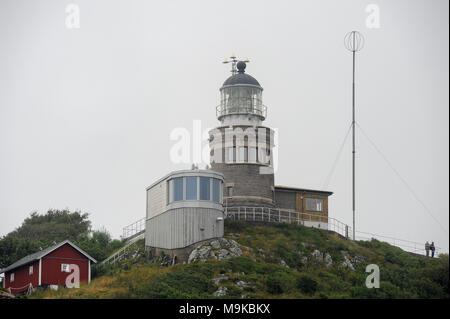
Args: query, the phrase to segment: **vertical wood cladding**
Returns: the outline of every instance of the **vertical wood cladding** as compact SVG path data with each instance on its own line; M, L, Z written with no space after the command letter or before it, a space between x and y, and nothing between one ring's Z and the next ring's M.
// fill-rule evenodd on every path
M319 194L307 193L296 193L296 211L302 212L304 213L328 217L328 196ZM322 199L323 201L322 211L312 211L307 209L306 200L308 198ZM312 217L311 221L319 221L319 217Z
M15 294L27 291L28 289L28 285L31 283L33 287L37 287L39 284L39 261L35 261L35 262L22 266L5 273L5 287L6 289L11 287L12 288L11 292ZM30 276L29 272L29 268L31 265L33 268L33 272ZM14 273L14 281L12 282L10 281L11 277L11 273ZM16 288L23 288L21 289L14 289Z
M223 212L217 209L194 207L183 207L169 210L146 221L146 230L145 245L158 248L171 249L183 248L200 241L213 238L222 237L224 232L224 225L223 220L217 220L218 216L223 218Z
M167 178L158 184L151 188L147 190L147 219L158 215L164 212L166 208L167 196Z
M41 275L41 285L54 285L65 286L67 276L71 274L67 272L62 272L61 264L74 264L78 266L80 271L80 282L89 282L89 259L69 244L64 244L53 251L41 257L41 274L39 270L39 260L34 260L31 262L6 272L5 288L22 288L20 289L12 289L12 293L16 294L27 291L29 284L31 283L33 287L39 286L39 275ZM14 273L14 282L10 281L11 277L11 273ZM30 266L33 266L33 273L30 275Z
M80 282L88 282L89 270L89 263L86 257L68 244L66 244L42 258L42 285L48 284L65 286L65 281L69 273L61 271L61 264L75 264L79 267L80 273Z

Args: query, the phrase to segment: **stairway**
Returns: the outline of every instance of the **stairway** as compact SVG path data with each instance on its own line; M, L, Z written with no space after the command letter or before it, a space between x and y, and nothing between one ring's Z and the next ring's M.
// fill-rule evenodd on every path
M144 238L145 237L145 233L146 232L142 231L139 233L134 235L130 238L127 241L125 246L121 248L116 252L111 255L106 259L101 262L100 265L109 264L113 264L121 260L122 258L130 248L133 244L134 244L139 240Z

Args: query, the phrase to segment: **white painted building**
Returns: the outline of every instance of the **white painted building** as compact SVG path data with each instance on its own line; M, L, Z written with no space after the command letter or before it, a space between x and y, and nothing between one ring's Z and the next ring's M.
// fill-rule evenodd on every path
M224 232L223 183L223 175L214 171L193 169L177 171L170 173L147 188L147 198L145 240L146 247L165 249L180 249L208 239L222 237Z

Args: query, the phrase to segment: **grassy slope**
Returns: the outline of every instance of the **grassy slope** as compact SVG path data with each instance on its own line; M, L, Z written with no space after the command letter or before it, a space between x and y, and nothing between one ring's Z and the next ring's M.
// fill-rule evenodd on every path
M216 298L211 294L219 288L210 280L223 274L229 278L218 285L228 288L226 298L241 298L243 295L248 298L449 298L448 282L449 266L448 255L433 260L418 256L413 256L396 247L376 241L368 242L350 242L327 232L315 229L284 224L267 226L256 226L237 221L227 221L225 226L226 238L233 239L253 250L244 250L243 256L221 261L211 261L186 265L181 264L170 267L161 267L157 264L147 264L143 256L128 260L120 265L109 269L102 269L102 275L94 279L89 286L83 286L79 289L61 289L57 292L51 291L37 292L30 298ZM366 289L365 284L365 266L373 263L379 265L381 280L380 289ZM365 260L353 272L340 266L344 258L341 251L346 251L351 256L360 256ZM327 268L324 263L312 258L311 253L316 249L329 253L333 260L333 267ZM241 290L235 283L241 280L252 285ZM302 263L302 256L307 256L309 260L307 264ZM289 268L280 265L280 259L285 261Z

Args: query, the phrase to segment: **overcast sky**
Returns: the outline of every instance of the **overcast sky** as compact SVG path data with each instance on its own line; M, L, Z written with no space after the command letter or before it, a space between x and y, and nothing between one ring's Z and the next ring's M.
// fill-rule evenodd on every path
M266 125L278 129L278 170L274 179L277 185L322 189L351 121L351 53L344 48L343 39L347 31L358 30L364 34L367 43L357 57L357 122L428 209L424 208L362 134L357 130L357 230L420 242L431 241L448 251L449 197L449 81L448 0L330 1L233 1L43 0L37 1L1 0L0 10L0 236L15 229L33 210L43 214L50 208L77 210L90 213L94 229L105 227L117 238L121 235L122 227L145 216L145 187L172 170L186 168L191 165L171 163L169 153L175 142L170 140L170 133L179 126L192 131L193 120L201 120L203 129L216 126L215 108L219 103L219 88L230 73L230 67L220 62L233 53L251 60L246 71L257 79L264 88L263 102L268 108ZM348 139L327 189L334 192L330 200L329 215L351 225L351 139ZM72 2L80 9L79 28L68 28L66 8ZM380 28L368 28L366 7L371 4L379 6Z

